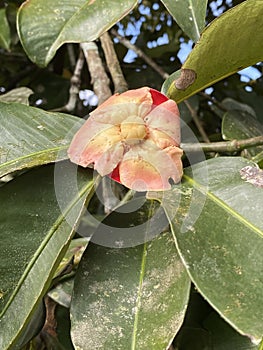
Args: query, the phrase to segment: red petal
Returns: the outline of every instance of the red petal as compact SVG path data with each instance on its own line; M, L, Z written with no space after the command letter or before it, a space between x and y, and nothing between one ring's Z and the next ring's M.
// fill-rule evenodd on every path
M151 89L150 87L150 91L153 101L153 105L157 106L158 105L168 100L168 99L165 95L154 89Z
M109 176L115 181L119 183L121 183L120 179L119 168L119 164L112 172Z

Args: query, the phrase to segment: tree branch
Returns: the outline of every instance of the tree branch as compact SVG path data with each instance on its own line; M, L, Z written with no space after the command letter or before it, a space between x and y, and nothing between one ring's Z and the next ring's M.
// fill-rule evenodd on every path
M82 51L80 51L78 59L75 66L74 72L70 80L71 84L69 91L69 99L66 105L58 108L52 109L52 111L59 112L72 112L75 108L78 98L79 91L81 83L81 73L83 68L84 62L84 57Z
M87 43L82 43L81 45L88 67L91 77L91 82L93 85L93 89L98 98L98 105L99 105L109 98L112 94L109 87L110 81L104 69L102 61L99 55L98 48L95 42L91 42Z
M209 138L206 133L200 121L199 120L198 116L196 112L192 107L188 101L186 100L184 100L184 103L188 109L191 114L192 117L200 134L205 142L208 143L210 142Z
M186 152L200 152L201 150L204 152L228 152L230 153L240 151L247 148L263 145L263 136L258 136L256 137L247 139L239 140L226 141L207 143L181 143L181 148Z
M118 33L115 29L111 29L111 33L127 48L132 50L133 51L140 57L150 66L158 73L160 74L160 75L163 79L167 79L169 76L169 74L167 73L159 66L149 57L139 48L131 43L130 42L130 41L118 34Z
M102 48L104 52L107 65L108 68L110 72L114 85L114 92L116 93L120 93L124 92L128 90L128 86L126 81L124 77L117 57L112 40L108 32L105 32L100 38Z

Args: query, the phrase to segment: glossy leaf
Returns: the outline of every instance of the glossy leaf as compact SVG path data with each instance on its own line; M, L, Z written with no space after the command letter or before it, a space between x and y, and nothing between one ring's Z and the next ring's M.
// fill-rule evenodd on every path
M74 346L78 349L164 349L169 345L182 323L188 299L190 285L188 276L181 262L173 243L173 239L170 232L165 232L150 241L143 244L128 248L110 248L90 243L85 252L75 279L73 299L71 306L71 312L72 328L71 333ZM143 220L147 220L152 204L148 202L135 213L127 213L128 204L121 207L127 215L114 213L112 222L110 215L104 223L115 225L118 221L124 236L127 229L133 225L139 225ZM95 235L103 235L103 231L99 228ZM143 236L148 233L142 230L141 235ZM114 234L114 228L111 228L112 234ZM99 236L98 240L103 238ZM101 242L105 242L104 238Z
M62 214L61 209L57 201L56 190L54 186L54 166L43 167L20 176L11 182L2 187L0 192L1 202L6 204L1 208L0 253L1 258L0 269L1 278L0 287L1 292L0 307L0 327L1 331L0 336L1 350L9 349L14 347L19 348L19 343L24 330L30 321L30 319L51 282L53 276L60 261L64 255L75 232L74 228L83 209L83 205L87 197L91 195L93 184L92 175L86 171L78 174L79 193L72 184L72 176L76 176L76 168L72 165L67 163L66 172L62 174L60 180L68 191L65 197L65 209ZM67 222L69 217L74 221L73 226Z
M119 0L108 0L104 1L100 0L91 1L85 0L30 0L23 3L18 12L17 27L21 42L28 56L32 61L41 66L46 66L54 56L58 48L65 43L75 42L76 43L92 41L96 39L117 22L124 16L130 12L137 2L136 0L128 0L120 2Z
M175 187L162 202L171 221L175 239L183 261L193 281L198 289L205 298L235 329L257 341L262 337L263 331L262 314L263 310L262 279L261 280L263 265L262 253L263 247L263 226L262 217L263 213L262 200L263 189L252 185L241 179L240 170L250 163L242 157L222 157L200 163L187 170L184 176L184 181L181 188ZM173 211L176 204L178 207L177 212ZM206 184L206 179L210 180Z
M5 8L1 8L0 11L0 47L5 48L3 49L9 50L11 41L11 37L9 24L7 20L6 14L6 10Z
M258 23L260 23L263 15L263 2L260 0L247 0L227 11L216 19L203 31L200 39L186 60L182 67L180 78L176 79L170 85L163 88L163 92L169 97L179 102L222 79L248 66L255 64L263 59L263 48L262 44L263 38L263 32L258 30Z
M178 24L182 29L189 37L189 38L195 42L199 39L201 33L205 25L205 18L206 14L207 0L162 0L163 3L174 18Z
M66 152L73 135L82 123L81 119L69 115L58 113L51 113L35 108L27 106L21 104L0 102L0 177L12 172L18 170L48 163L68 158Z

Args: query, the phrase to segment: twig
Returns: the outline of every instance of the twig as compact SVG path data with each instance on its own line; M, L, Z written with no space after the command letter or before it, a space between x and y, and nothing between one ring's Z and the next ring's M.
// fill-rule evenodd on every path
M67 44L67 49L69 61L72 68L74 68L76 64L76 59L75 57L73 44Z
M263 145L263 136L257 136L257 137L241 140L223 141L219 142L205 143L181 143L181 148L186 152L200 152L201 150L204 152L231 152L229 153L240 151L247 148Z
M95 42L91 42L89 43L82 43L81 45L88 67L91 77L91 82L93 85L93 89L98 98L98 103L99 105L109 98L112 94L109 86L110 82L108 77L104 69L102 61L99 55L98 48Z
M91 76L91 82L93 85L93 89L98 98L98 105L102 104L106 100L112 95L111 91L109 87L110 81L106 73L101 59L99 55L98 48L95 42L85 43L81 44L82 49L84 53L88 66L89 71ZM118 200L111 189L109 184L110 180L103 176L102 181L102 194L104 202L105 213L109 213L116 204Z
M185 99L184 103L188 109L191 114L191 115L198 130L204 141L208 143L210 142L209 138L206 133L202 125L199 120L198 116L196 112L192 107L188 101L186 100Z
M166 72L159 66L149 57L139 48L131 43L130 42L130 41L118 34L118 32L114 29L112 29L111 32L125 47L132 50L133 51L140 57L150 66L158 73L160 74L160 75L163 79L167 79L169 76L170 75Z
M211 102L224 112L227 111L227 108L221 103L215 99L215 98L204 92L199 92L198 94L203 97L207 100Z
M117 57L112 40L108 32L105 32L100 38L101 43L103 51L104 51L106 62L112 78L114 86L114 92L117 93L121 93L128 90L128 86L126 81L124 77Z
M84 57L82 51L80 51L78 59L75 68L74 72L70 80L71 84L69 92L69 99L66 105L59 108L54 109L51 111L62 112L72 112L75 108L78 98L79 91L81 83L81 73L83 68L84 62Z

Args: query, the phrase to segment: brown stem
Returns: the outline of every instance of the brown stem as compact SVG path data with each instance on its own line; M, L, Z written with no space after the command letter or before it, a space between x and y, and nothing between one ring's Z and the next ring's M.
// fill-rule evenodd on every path
M104 52L107 65L108 68L110 72L114 85L114 92L117 93L121 93L128 90L128 86L126 81L124 77L117 57L112 40L108 32L105 32L100 38L102 48Z
M184 103L188 109L191 114L192 117L196 126L197 127L200 134L205 142L208 143L210 142L209 138L206 133L202 125L199 120L198 116L196 112L192 107L188 101L186 100L184 100Z
M247 148L263 145L263 136L259 136L251 138L242 140L223 141L219 142L205 143L181 143L181 148L186 152L200 152L201 150L204 152L235 152L240 151Z
M59 108L54 109L51 111L62 112L72 112L75 108L78 98L79 91L81 83L81 73L83 68L84 62L84 57L82 51L80 51L78 59L75 66L74 72L70 80L71 84L69 92L69 99L66 105Z
M149 57L139 48L131 43L130 42L130 41L118 34L118 32L114 29L112 29L111 32L125 47L132 50L133 51L140 57L150 66L158 73L160 74L160 75L163 79L167 79L169 76L170 75L166 72Z
M82 43L81 45L88 67L91 77L91 82L93 85L93 89L98 98L98 103L99 105L109 98L112 94L109 86L110 82L108 77L104 69L102 61L99 55L98 48L95 42L91 42L89 43Z

